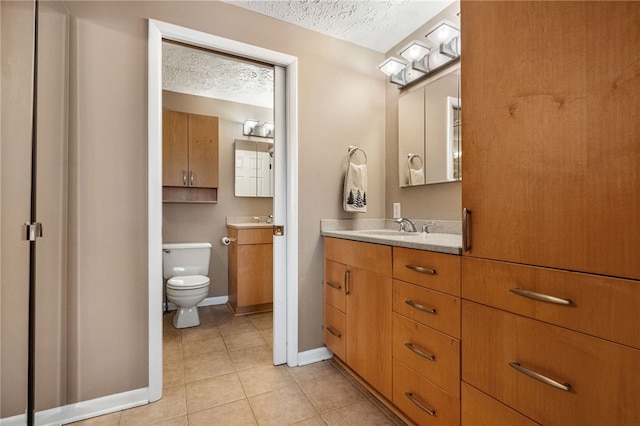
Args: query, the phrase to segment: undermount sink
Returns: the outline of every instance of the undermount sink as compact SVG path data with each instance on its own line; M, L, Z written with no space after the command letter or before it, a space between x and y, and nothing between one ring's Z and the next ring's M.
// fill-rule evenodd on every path
M375 229L371 230L360 230L355 232L369 235L382 236L405 236L420 235L416 232L408 232L396 230L386 229Z

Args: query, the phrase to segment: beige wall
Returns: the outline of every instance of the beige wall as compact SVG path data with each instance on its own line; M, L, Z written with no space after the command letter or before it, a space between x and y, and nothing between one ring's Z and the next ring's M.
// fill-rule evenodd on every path
M299 306L299 350L304 351L322 346L322 248L319 227L320 218L356 217L341 211L340 197L347 145L356 144L366 150L369 161L369 212L359 217L380 217L384 215L385 193L384 146L384 78L376 68L384 55L219 2L68 2L72 17L69 224L69 367L68 402L84 400L147 386L147 303L146 206L147 32L146 18L153 18L289 54L299 58Z
M386 138L385 161L387 181L385 186L386 190L385 217L389 218L393 217L393 203L401 202L402 215L411 219L456 220L461 220L461 182L445 183L403 188L399 188L398 139L398 99L401 92L396 84L386 83L386 125L385 134ZM459 4L457 1L399 43L387 53L387 56L398 56L397 52L413 40L419 40L442 19L447 19L453 22L458 22L459 18L455 15L459 10Z
M238 197L234 196L235 173L234 158L234 139L250 139L242 134L242 123L247 119L254 119L262 121L273 121L273 109L214 99L163 91L163 106L171 110L214 116L219 117L219 179L218 204L197 204L163 203L163 242L191 242L208 241L213 243L209 276L211 280L209 296L226 296L228 292L227 260L228 248L221 243L221 238L227 234L226 216L266 216L273 212L273 198ZM263 138L250 138L254 140L268 140Z

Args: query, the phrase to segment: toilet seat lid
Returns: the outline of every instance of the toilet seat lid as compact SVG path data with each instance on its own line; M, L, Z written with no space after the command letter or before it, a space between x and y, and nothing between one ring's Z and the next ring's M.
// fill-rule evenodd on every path
M190 275L188 276L180 276L171 278L167 282L167 287L172 289L183 290L202 288L210 283L209 277L201 275Z

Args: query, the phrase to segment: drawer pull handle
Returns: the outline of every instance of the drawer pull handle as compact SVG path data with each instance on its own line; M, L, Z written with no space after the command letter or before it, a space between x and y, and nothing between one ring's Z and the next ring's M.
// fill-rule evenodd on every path
M335 289L339 289L342 287L338 284L334 283L330 281L326 281L326 284L331 287Z
M436 412L435 410L431 409L414 397L412 392L405 392L405 396L419 408L427 413L432 416L435 416Z
M468 208L463 208L462 221L462 233L463 247L463 251L468 252L471 250L472 246L471 247L470 228L471 228L470 224L471 210L467 209Z
M410 342L405 342L404 345L410 350L416 354L431 361L435 361L435 356L426 352L415 346Z
M333 335L339 338L341 337L341 333L334 329L333 327L329 326L325 328L328 330L326 331L328 331Z
M540 374L534 371L521 366L520 363L514 362L510 362L509 365L513 368L522 373L532 378L554 387L563 390L567 392L571 392L571 385L567 383L561 383L557 381Z
M564 299L544 294L518 288L510 288L509 291L520 296L525 297L532 299L541 301L551 303L562 305L571 305L572 301L569 299Z
M437 312L435 308L429 308L417 303L411 300L406 300L405 303L414 308L423 312L429 313L432 314L437 314Z
M350 272L351 271L347 270L345 272L345 294L348 295L351 293L350 288Z
M409 265L405 265L405 267L411 270L421 273L425 274L436 275L436 270L432 269L425 268L420 266L413 265L407 264Z

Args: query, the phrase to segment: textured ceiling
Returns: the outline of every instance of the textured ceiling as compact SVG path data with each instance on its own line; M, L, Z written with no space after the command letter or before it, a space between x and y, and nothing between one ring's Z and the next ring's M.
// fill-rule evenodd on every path
M341 39L384 53L390 49L454 1L452 0L298 0L291 1L281 0L277 1L257 0L222 0L227 3L244 8L315 31Z
M452 0L291 0L222 0L229 4L237 6L384 53L389 50L454 1ZM163 43L163 88L167 90L271 108L273 107L273 69L169 43Z

